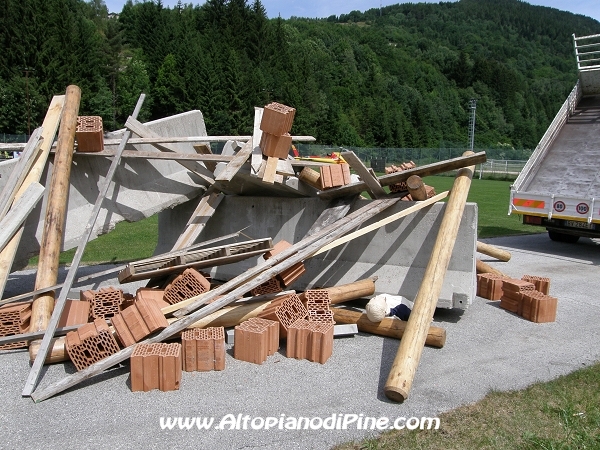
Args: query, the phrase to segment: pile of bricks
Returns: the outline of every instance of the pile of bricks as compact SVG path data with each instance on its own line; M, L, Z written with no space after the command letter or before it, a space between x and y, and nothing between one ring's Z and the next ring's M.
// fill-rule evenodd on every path
M99 152L104 149L103 132L103 126L102 117L98 116L78 116L75 136L77 141L77 151L82 152Z
M522 280L514 279L504 279L502 282L502 295L500 299L500 305L502 308L517 314L522 317L533 322L540 323L554 322L556 320L557 304L557 298L548 295L550 281L548 278L525 275ZM525 280L531 280L536 281L537 285L532 282ZM544 291L536 290L538 287Z
M68 355L78 371L80 371L97 362L119 351L119 347L108 326L104 319L96 319L94 322L83 325L75 331L69 332L66 336L65 345Z
M407 170L412 169L416 167L415 163L412 161L408 161L410 162L401 163L400 166L393 165L389 167L385 167L385 173L390 174ZM394 184L389 186L391 194L392 193L409 191L406 182L402 182Z
M210 282L201 274L196 270L192 268L187 268L182 274L178 276L164 289L163 300L170 304L175 304L180 302L207 292L210 290Z
M31 308L31 303L27 302L20 303L13 303L0 307L0 337L12 336L27 332L30 324ZM0 349L3 350L26 347L27 345L27 341L20 341L14 343L1 345Z
M161 330L167 327L168 323L158 304L152 300L141 299L112 317L111 321L117 335L122 344L127 347L140 341L155 331Z
M177 343L165 344L167 343L154 343L152 344L137 344L130 358L131 390L135 392L143 391L146 392L156 389L163 391L169 391L178 390L181 382L182 372L181 344Z
M334 323L328 323L314 322L303 319L297 319L288 329L286 352L288 358L306 359L312 362L317 362L324 364L332 354L334 329Z
M487 299L492 300L499 300L502 296L502 286L503 280L507 280L511 278L509 277L491 273L483 273L481 274L477 274L477 296Z
M266 361L267 357L274 354L279 349L279 326L276 321L259 318L252 318L235 327L234 332L234 358L240 360L257 364L261 364Z
M294 283L297 279L305 273L305 265L301 262L299 262L277 275L277 278L285 288ZM283 239L274 245L273 249L265 253L262 257L266 260L280 253L293 245Z
M350 166L346 163L339 164L328 164L320 167L320 175L319 180L321 189L324 190L343 186L351 183L351 179Z
M263 131L260 144L263 155L270 157L275 157L281 159L287 159L292 140L290 133L296 110L293 108L279 103L273 102L264 107L260 128Z
M210 371L215 370L219 371L225 369L225 333L223 327L211 327L204 329L193 329L187 330L182 333L182 354L183 370L187 372L196 371Z
M110 287L108 288L102 288L98 291L87 290L80 292L80 300L90 302L90 319L105 319L110 318L119 313L125 298L122 290Z

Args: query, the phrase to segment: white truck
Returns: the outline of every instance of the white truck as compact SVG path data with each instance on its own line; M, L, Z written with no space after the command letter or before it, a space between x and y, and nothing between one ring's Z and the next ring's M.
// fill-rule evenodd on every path
M600 238L600 34L578 37L573 35L578 71L578 81L511 188L509 214L522 214L524 224L543 226L547 229L551 240L574 243L582 236Z

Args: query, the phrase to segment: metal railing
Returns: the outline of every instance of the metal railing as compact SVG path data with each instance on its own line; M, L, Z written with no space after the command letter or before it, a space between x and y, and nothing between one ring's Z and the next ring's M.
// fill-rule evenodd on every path
M526 160L499 160L489 159L484 163L480 164L476 169L479 173L479 180L486 176L498 177L503 176L517 176L523 169L527 162Z

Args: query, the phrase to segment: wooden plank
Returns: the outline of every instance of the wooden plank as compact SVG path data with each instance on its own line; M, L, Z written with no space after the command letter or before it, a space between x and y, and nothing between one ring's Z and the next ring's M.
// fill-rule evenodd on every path
M386 186L398 183L402 181L406 181L411 175L428 176L446 172L481 163L486 161L486 152L479 152L471 155L462 156L448 160L442 161L387 175L378 178L381 185ZM352 183L342 187L330 189L317 193L318 197L325 199L330 199L345 195L358 194L364 191L367 187L366 183L362 182Z
M18 199L10 210L10 214L4 217L0 222L0 251L2 251L6 245L18 230L42 197L44 196L45 187L38 183L32 183L27 189L24 194Z
M159 137L137 138L132 138L128 141L130 145L147 144L191 143L218 142L225 142L229 140L240 141L245 142L253 138L249 135L240 135L238 136L199 136L177 137ZM26 144L22 143L0 143L0 151L22 151ZM292 141L297 142L313 142L317 139L312 136L297 135L299 136L292 136ZM120 143L120 139L104 139L104 146L116 146Z
M144 343L150 343L161 342L177 333L182 331L192 324L231 303L250 290L258 286L277 274L291 267L324 245L358 226L366 220L396 203L399 199L386 199L375 201L351 214L317 233L304 239L215 289L208 292L200 299L194 299L193 303L173 314L181 319L172 323L160 333L145 340ZM84 381L125 360L131 356L134 346L130 346L74 374L69 375L61 380L33 393L31 398L36 402L40 402ZM204 303L213 302L199 309ZM217 300L220 295L224 296Z
M459 170L455 180L444 213L437 237L418 292L414 301L414 306L407 322L406 328L384 387L384 393L390 400L402 402L408 397L423 350L428 332L435 310L452 252L455 243L467 198L475 165Z
M208 164L214 164L218 162L222 162L229 163L233 158L233 156L210 154L175 153L148 152L132 150L125 150L121 156L123 158L133 158L155 160L193 161L199 161L204 162L208 169L212 171ZM76 152L75 155L85 157L114 157L116 151L112 150L104 150L99 152Z
M14 198L17 199L21 197L30 184L40 181L42 173L45 168L50 149L58 128L65 100L65 95L63 95L53 97L42 125L42 142L30 170ZM0 254L0 296L2 295L18 248L23 231L22 227L13 237Z
M208 220L212 217L218 206L224 197L224 194L220 192L211 190L211 192L207 192L201 199L182 233L177 240L172 249L174 251L187 247L193 244L207 224Z
M367 190L372 198L376 199L385 197L387 194L379 182L377 178L372 175L364 164L356 155L353 151L341 152L342 157L358 175L367 186Z
M196 161L177 160L177 162L189 170L197 174L205 180L209 184L214 184L214 174L200 163ZM151 130L145 125L138 121L137 119L130 116L125 123L127 129L141 137L150 138L161 138L158 134ZM157 143L152 143L152 145L161 151L171 153L178 153L169 146Z
M210 157L221 156L219 155L213 155L211 150L210 145L205 143L197 144L193 145L193 147L199 156L212 156ZM204 164L210 171L214 173L216 168L216 162L212 162L212 160L203 160ZM232 158L228 156L226 161L219 160L225 162L230 162Z
M418 202L414 205L393 215L387 217L377 222L360 229L334 241L318 250L313 256L323 253L347 242L384 226L406 216L422 209L439 201L448 196L449 191L445 191L431 198L424 201Z
M236 154L233 159L229 162L224 170L217 176L215 181L224 182L230 181L240 169L248 159L252 152L252 141L248 140L244 145Z
M14 200L16 195L29 171L39 150L43 128L35 129L25 147L24 151L19 157L0 195L0 220L4 218Z
M262 180L264 183L273 184L275 180L277 166L279 159L275 157L268 157L265 167L264 174Z
M94 225L98 216L103 202L108 192L114 175L120 163L120 154L123 152L131 133L128 131L123 134L123 139L104 179L89 219L70 266L58 299L55 304L47 329L30 371L29 375L22 393L23 396L30 396L37 384L43 364L52 344L53 337L64 308L69 291L72 285L87 243L92 235ZM141 94L133 113L133 118L137 117L141 108L146 94Z
M0 345L9 344L22 341L28 341L35 340L43 338L45 331L40 331L36 332L31 332L20 334L8 336L0 337ZM56 337L65 335L71 331L77 330L81 325L72 325L74 326L62 327L56 329L54 334Z
M354 195L355 196L342 197L332 200L324 211L320 215L315 222L307 232L305 236L306 237L319 233L322 229L331 225L345 216L348 212L356 200L358 196Z
M260 143L262 136L262 131L260 128L260 124L263 116L264 108L259 108L255 107L254 124L253 128L252 143L251 172L252 175L257 175L263 160L262 150L260 147Z

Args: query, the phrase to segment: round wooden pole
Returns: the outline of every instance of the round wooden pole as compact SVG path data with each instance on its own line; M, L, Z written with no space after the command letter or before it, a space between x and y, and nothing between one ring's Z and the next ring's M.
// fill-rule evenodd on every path
M61 336L52 340L52 345L51 349L48 353L44 362L46 364L50 364L62 362L67 361L70 359L66 350L65 344L66 340L65 336ZM34 362L36 358L42 342L42 340L35 340L30 342L29 347L30 362Z
M57 284L60 252L62 244L64 226L66 214L70 175L81 92L79 87L72 85L67 88L65 98L65 105L62 113L47 204L35 286L35 290L48 287ZM29 332L35 332L45 330L50 320L54 306L55 294L53 291L38 296L33 300Z
M330 304L336 304L370 296L375 293L375 282L378 277L374 277L356 281L352 283L326 288L322 289L329 293L330 299Z
M402 339L384 388L385 395L391 400L401 402L408 397L420 359L441 289L458 232L469 190L475 165L459 170L450 193L438 234L420 287ZM464 157L473 152L465 152Z
M342 308L331 308L334 314L334 319L337 323L356 324L359 330L364 332L398 339L402 339L406 328L407 322L389 317L384 318L381 322L371 322L365 313ZM440 348L444 346L446 339L446 330L440 327L434 326L429 326L427 333L425 344L433 347Z
M490 256L504 262L508 262L511 258L511 253L505 250L499 248L492 245L477 241L477 252Z
M507 276L507 275L500 271L494 268L478 259L476 259L476 272L477 274L486 273L491 273L502 276Z
M304 167L300 173L298 178L308 184L320 190L321 189L320 178L320 172L314 170L308 167Z
M427 199L427 192L424 184L420 176L416 175L413 175L408 178L406 182L409 193L414 201L422 201Z

